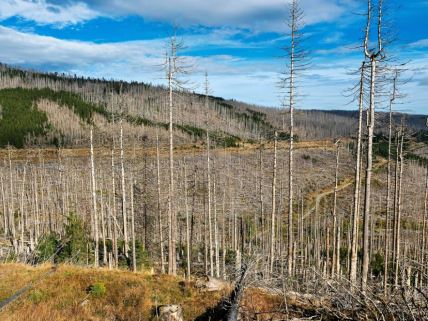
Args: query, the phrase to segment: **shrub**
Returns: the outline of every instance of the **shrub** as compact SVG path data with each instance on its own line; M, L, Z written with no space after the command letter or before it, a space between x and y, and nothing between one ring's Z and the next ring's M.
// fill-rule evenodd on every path
M384 258L379 252L375 254L374 255L370 263L370 266L372 270L372 272L375 277L377 277L383 274L384 266Z
M225 260L226 264L230 265L231 264L235 264L236 262L236 252L234 250L228 249L226 251L226 255Z
M31 291L28 298L29 298L30 301L36 304L46 300L48 296L45 292L41 290L36 289L32 291Z
M39 241L39 242L36 248L36 262L38 263L46 261L54 257L55 254L58 249L59 243L58 235L54 233L46 235Z
M96 282L88 288L88 293L92 296L96 298L97 298L101 297L105 295L107 291L105 284L101 282Z
M58 255L58 259L60 262L65 261L71 259L74 263L81 264L86 263L86 255L88 240L87 241L86 231L82 219L72 212L67 218L67 222L65 228L65 233L64 242L60 251Z

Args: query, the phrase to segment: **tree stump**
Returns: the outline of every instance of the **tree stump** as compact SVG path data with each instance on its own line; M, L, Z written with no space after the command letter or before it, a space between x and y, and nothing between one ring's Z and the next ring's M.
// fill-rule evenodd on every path
M180 305L166 305L159 307L159 316L162 321L183 321L183 316L182 309Z

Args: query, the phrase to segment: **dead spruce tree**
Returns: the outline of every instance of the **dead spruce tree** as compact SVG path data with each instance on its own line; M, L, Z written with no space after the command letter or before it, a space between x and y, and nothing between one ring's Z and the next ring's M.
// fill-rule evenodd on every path
M373 143L375 123L376 86L376 69L378 62L385 59L385 51L384 53L382 34L383 0L379 0L377 4L377 20L376 45L374 49L369 48L370 44L371 27L373 10L372 5L372 0L367 0L367 18L364 41L364 52L365 58L369 60L370 66L370 81L369 106L367 114L367 149L366 172L363 219L363 249L362 268L361 289L364 294L367 287L369 264L369 233L371 206L371 186L373 162Z
M192 247L190 241L190 232L191 234L190 227L189 211L188 198L188 190L187 173L187 169L186 158L183 159L184 173L184 194L185 210L186 232L186 277L190 282L191 270L191 253Z
M363 114L364 94L364 75L366 66L364 60L359 70L361 74L360 78L358 100L359 104L358 119L357 146L356 147L356 164L355 168L354 191L353 199L352 222L351 244L350 267L350 276L349 278L352 284L356 284L357 274L357 263L358 241L358 231L360 211L360 198L361 176L360 169L361 169L362 135L363 128L362 127Z
M340 139L335 142L336 148L336 155L335 176L334 180L335 182L334 186L333 203L333 208L332 212L333 216L333 251L331 271L331 276L334 277L335 275L340 276L340 226L338 222L337 209L337 201L338 185L339 163Z
M161 190L160 167L160 158L159 135L159 129L160 128L156 127L156 174L157 196L157 209L158 223L159 243L160 257L161 273L165 273L164 251L163 226L162 221L161 198Z
M174 127L174 107L178 106L174 97L186 88L187 82L181 79L181 76L186 75L190 72L190 66L186 65L185 57L180 56L180 51L184 49L184 42L178 38L174 29L174 33L168 40L164 67L168 84L168 92L169 120L168 124L169 138L169 177L168 200L168 274L172 275L176 275L177 271L176 255L177 223L176 212L174 206Z
M123 227L124 249L124 253L127 259L129 255L128 225L127 207L126 196L125 173L125 157L124 153L123 130L123 124L124 112L123 108L124 100L123 102L122 82L120 85L119 98L120 120L120 134L119 138L120 146L120 161L121 175L122 197L122 213Z
M399 74L399 70L395 69L394 71L392 88L391 93L389 100L389 112L388 116L389 120L388 131L388 144L387 167L387 180L386 203L386 222L384 240L384 268L383 275L384 294L386 297L388 285L389 269L389 256L390 230L389 232L390 224L391 200L391 152L392 140L393 118L393 106L397 98L398 93L397 90L397 85Z
M132 252L132 263L133 273L137 272L136 250L136 245L135 224L134 203L134 190L135 184L133 176L131 176L130 181L130 197L131 217L131 232Z
M207 111L206 128L206 137L207 159L207 198L208 202L207 206L208 218L207 216L208 222L209 246L209 252L210 274L212 278L214 275L214 267L213 244L212 221L212 210L211 175L211 171L210 140L210 136L208 127L209 121L209 115L208 111L209 105L209 90L208 74L209 73L205 72L205 82L204 86L205 92L205 107Z
M93 209L94 239L95 243L94 262L94 267L99 267L99 244L98 221L97 203L96 190L96 185L95 170L94 159L93 136L93 125L91 125L90 130L90 159L91 177L91 181L92 201Z
M290 29L290 41L289 45L283 48L285 53L284 57L286 60L287 68L281 78L281 82L282 88L286 89L287 100L285 104L289 109L289 142L288 187L288 218L287 247L287 271L288 275L292 275L294 260L294 253L293 246L294 238L293 215L293 175L294 119L294 112L296 100L296 76L307 68L307 63L305 62L306 54L302 44L303 39L303 35L301 31L304 26L303 21L303 12L300 7L298 0L293 0L290 5L289 10L289 19L288 26Z
M270 252L269 256L270 258L269 271L271 275L273 273L273 269L275 258L275 244L276 240L275 235L275 231L276 209L276 191L277 169L277 138L278 134L275 130L274 137L274 148L272 176L272 205L271 220L270 243Z
M398 288L399 284L400 272L405 269L402 267L401 250L401 241L402 233L401 229L402 219L403 187L404 173L404 140L406 133L403 124L403 118L401 124L396 134L396 155L394 196L393 217L393 248L392 261L393 265L394 287ZM403 259L406 259L406 252ZM405 253L407 248L405 247Z

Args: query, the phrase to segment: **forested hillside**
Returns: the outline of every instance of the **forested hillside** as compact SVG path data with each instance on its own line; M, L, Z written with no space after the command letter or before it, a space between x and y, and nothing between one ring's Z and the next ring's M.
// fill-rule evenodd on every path
M124 134L132 144L143 141L154 147L157 130L161 142L167 139L168 119L168 104L167 89L161 86L139 83L132 83L83 78L61 74L42 73L0 65L0 103L2 114L0 130L0 146L11 145L20 148L27 146L86 146L89 142L89 126L92 122L95 127L95 141L103 145L109 145L108 136L118 135L118 122L122 119L126 127ZM220 146L237 146L241 143L257 141L261 139L272 139L274 130L284 131L280 139L287 139L288 126L284 121L288 114L280 108L268 108L210 96L206 104L204 95L185 91L176 93L178 97L175 107L174 129L180 143L192 143L206 139L206 131L210 132L215 143ZM309 140L333 139L337 137L350 137L356 134L358 113L350 111L323 111L315 110L297 110L295 117L296 134L298 139ZM405 115L404 122L417 133L425 129L425 116ZM387 123L387 113L379 113L379 122ZM393 117L398 121L402 118L399 113ZM384 132L381 126L378 131Z

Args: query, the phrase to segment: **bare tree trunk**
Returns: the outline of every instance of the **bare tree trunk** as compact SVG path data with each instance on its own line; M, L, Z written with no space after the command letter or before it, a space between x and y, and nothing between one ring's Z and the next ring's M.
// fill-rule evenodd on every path
M214 217L214 245L215 251L214 249L215 255L215 274L218 279L220 276L220 268L219 253L218 228L217 211L216 190L216 175L214 175L213 188L213 197ZM214 162L214 166L215 168L215 164Z
M265 248L266 250L265 243L266 243L265 238L265 226L264 209L263 188L263 158L262 145L260 141L259 160L259 198L260 210L261 232L261 249L262 253L265 253Z
M161 196L160 175L160 158L159 143L158 128L156 128L156 159L157 187L157 204L158 218L158 222L159 226L158 226L160 242L160 249L161 269L161 273L165 273L164 251L163 244L163 230L162 221L161 202L160 204Z
M3 212L4 230L4 238L7 239L9 232L9 222L7 210L6 205L5 193L4 188L3 176L0 176L1 188L2 198L3 208Z
M134 203L134 185L135 185L133 177L131 177L131 182L130 186L131 190L130 190L131 220L131 230L132 236L131 234L132 240L132 258L133 272L137 272L136 251L136 245L135 228L135 224Z
M369 119L368 130L367 155L366 173L365 190L364 215L363 218L363 250L362 273L362 280L361 287L363 292L365 292L367 285L369 262L369 234L371 203L371 182L373 162L373 139L374 135L375 113L375 92L376 70L376 59L371 59L370 94L370 102L369 111L367 115Z
M118 236L117 238L118 232L117 222L116 207L116 197L115 178L115 174L114 153L114 139L113 142L113 147L111 151L111 166L112 184L111 188L112 198L112 208L111 213L113 221L113 237L112 244L114 256L114 265L117 269L119 260L118 255Z
M355 285L357 276L358 242L359 211L360 203L360 183L361 179L360 177L361 155L362 143L361 145L362 135L362 123L363 113L364 91L364 76L365 62L363 62L361 67L361 71L359 99L359 108L358 131L357 138L355 175L354 192L353 200L352 223L351 253L350 262L350 282Z
M288 276L292 274L292 268L294 260L293 255L293 154L294 132L294 94L295 86L294 82L295 72L295 40L297 29L298 12L297 1L293 0L291 7L291 39L290 58L289 93L290 123L289 159L289 184L288 188L289 193L288 198L288 240L287 263Z
M371 21L372 5L371 0L368 0L367 19L364 42L364 53L366 58L370 60L371 65L370 70L370 98L369 109L367 114L368 126L367 156L365 190L363 224L363 249L362 272L361 289L364 294L366 292L368 276L369 260L369 234L371 203L371 184L373 161L373 143L375 120L375 107L376 85L376 68L378 60L384 59L384 53L382 45L382 37L381 33L382 29L382 1L378 2L377 40L376 52L369 51L370 25Z
M94 267L98 267L99 265L99 246L98 223L97 202L96 193L96 189L95 170L94 161L93 138L93 127L91 124L90 133L90 153L91 175L91 180L93 209L94 225L95 252L94 259Z
M10 191L9 200L9 218L11 234L11 242L13 246L15 254L16 253L18 252L18 242L16 236L15 216L14 218L15 211L14 208L14 183L12 171L11 154L10 146L8 149L9 171L9 186L10 188L9 193ZM49 226L51 227L51 220L49 220ZM52 232L51 228L50 232Z
M396 136L396 152L394 180L394 194L393 217L393 241L392 239L393 246L392 257L393 265L393 269L395 272L396 253L396 249L397 225L398 201L399 179L399 171L400 167L399 162L399 154L400 146L399 135L397 131Z
M186 159L184 157L184 193L186 221L186 259L187 263L186 276L188 280L190 280L191 272L191 253L190 232L190 222L189 218L188 197L187 176L187 174Z
M223 279L226 279L227 275L226 274L226 254L227 250L226 245L226 238L225 234L226 230L225 221L225 201L226 195L225 197L226 189L223 190L222 205L222 275Z
M398 285L398 280L400 265L400 250L401 230L400 232L401 226L401 208L402 190L403 168L404 162L403 155L403 151L404 135L402 131L401 133L400 153L399 157L400 159L399 182L398 190L397 209L396 238L396 242L395 249L396 247L395 266L395 275L394 284L396 288Z
M115 149L115 136L113 132L111 139L112 144L111 149L111 176L112 178L111 183L112 205L110 214L113 221L112 234L112 247L114 259L114 263L112 265L117 269L119 260L118 253L118 233L116 205L116 200L115 165L114 157ZM112 106L112 124L115 124L115 116L113 109L113 104Z
M426 247L426 241L427 225L428 205L428 167L426 171L426 175L424 202L423 222L422 231L422 247L421 254L422 252L421 259L421 265L423 268L422 272L423 271L425 271L426 267L425 268ZM420 286L424 285L423 284L423 278L421 274L420 279Z
M169 184L168 207L169 243L168 250L168 274L172 275L176 275L176 234L175 236L176 226L175 215L173 206L174 188L174 169L173 146L173 90L172 83L173 79L172 62L170 56L168 63L168 74L169 96Z
M20 252L24 254L25 246L25 242L24 237L26 224L24 215L24 205L25 187L26 171L26 167L24 164L22 179L21 197L20 208L21 231L20 240Z
M120 122L120 151L121 173L122 196L122 212L123 226L124 248L124 253L127 258L128 258L129 254L128 233L128 223L126 203L126 192L125 177L124 160L124 156L123 133L123 115L121 115ZM122 110L122 102L121 104L121 112Z
M275 237L276 203L276 185L277 157L277 132L275 132L274 143L274 149L273 168L272 191L272 201L271 224L271 230L270 253L270 272L272 275L273 271L273 267L275 258L275 243L276 239Z
M113 217L112 210L112 204L111 197L112 196L108 195L108 203L105 208L107 217L107 234L105 239L110 239L112 248L110 251L107 248L107 260L108 268L111 270L113 267L113 257L114 241L112 221L112 215Z
M107 261L108 256L107 253L106 234L106 230L105 211L104 201L103 192L103 185L101 182L101 186L100 188L101 192L100 199L100 204L101 224L102 241L103 245L103 265L106 266L108 262ZM100 181L103 182L103 176Z
M339 231L337 213L337 198L338 180L339 158L339 140L336 143L336 155L335 178L335 183L333 199L333 252L332 269L331 273L332 277L339 273L340 267L340 253L339 234L338 236Z
M389 231L391 199L391 156L392 134L392 105L395 98L396 82L396 78L394 78L393 91L389 106L389 121L388 144L387 172L387 184L386 207L386 217L385 232L384 239L385 237L384 252L384 273L383 277L384 293L385 297L387 294L388 280L389 272L388 268L389 260Z
M209 255L210 271L210 275L214 277L214 271L213 250L213 241L212 228L211 199L211 180L210 159L210 141L208 129L206 133L207 145L207 190L208 196L207 194L208 200L208 223L209 245Z

